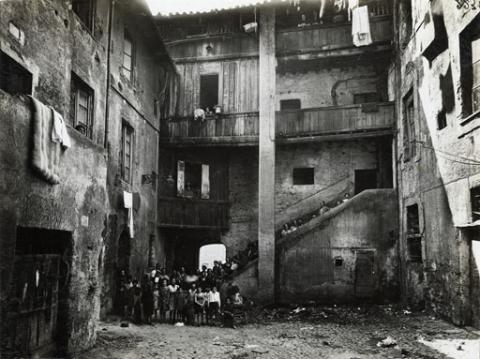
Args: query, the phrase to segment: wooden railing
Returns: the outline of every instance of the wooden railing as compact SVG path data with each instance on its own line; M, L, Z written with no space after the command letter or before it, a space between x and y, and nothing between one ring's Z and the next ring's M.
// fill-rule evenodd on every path
M210 200L190 199L171 197L159 197L158 204L158 225L162 227L197 228L204 228L217 229L228 228L229 205L227 201L216 201Z
M276 133L278 138L288 137L309 136L317 135L391 129L394 121L394 110L393 103L375 103L371 104L340 106L282 111L276 112ZM161 133L161 139L163 143L182 144L227 143L258 143L258 112L214 116L209 117L203 121L186 118L164 121Z
M339 107L332 107L316 108L300 110L292 110L277 112L276 121L276 132L278 137L287 137L307 135L316 135L336 133L374 130L389 129L393 126L394 116L394 110L392 102L376 104L355 105Z
M315 51L328 50L343 48L354 47L352 37L351 21L346 23L319 25L315 25L279 30L277 34L276 49L278 55L297 53L306 53ZM372 39L373 43L383 43L391 41L393 37L392 16L379 16L381 17L371 18L370 24ZM378 12L384 11L379 8Z

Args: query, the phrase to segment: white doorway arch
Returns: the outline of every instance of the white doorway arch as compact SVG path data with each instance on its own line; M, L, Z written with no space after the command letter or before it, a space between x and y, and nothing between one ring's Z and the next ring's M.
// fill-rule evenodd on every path
M226 260L226 249L225 245L221 244L208 244L200 247L199 251L199 255L198 268L201 269L204 264L208 268L212 268L215 261L219 261L223 264Z

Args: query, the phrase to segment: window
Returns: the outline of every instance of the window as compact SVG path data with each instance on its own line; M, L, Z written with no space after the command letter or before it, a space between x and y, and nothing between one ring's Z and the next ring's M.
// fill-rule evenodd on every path
M314 183L314 168L294 168L293 171L293 184L296 185L313 185Z
M131 183L131 178L133 158L133 138L134 130L130 125L125 122L122 123L121 146L121 179L128 183Z
M218 74L212 74L208 75L200 75L200 107L205 110L210 109L208 110L213 111L215 106L218 105Z
M413 90L409 90L411 91L404 97L403 102L403 140L404 158L404 162L408 161L416 156L415 126L415 110L414 101Z
M296 110L301 109L301 103L300 99L289 99L285 100L281 100L280 103L280 109L281 111L286 110Z
M471 189L471 196L472 216L472 220L475 221L480 220L480 187L476 187Z
M72 9L77 15L87 28L89 31L93 31L93 27L94 11L95 0L72 0Z
M132 81L133 78L134 56L134 44L129 35L127 31L126 32L125 30L124 37L123 60L122 71L125 77Z
M406 211L406 216L407 226L406 231L407 247L409 258L411 262L422 262L422 237L420 231L419 217L419 213L418 204L407 206Z
M364 93L354 94L353 96L354 104L358 104L369 103L378 102L379 98L378 94L375 92L370 92L368 93Z
M89 138L92 138L93 116L93 90L75 74L72 72L71 87L71 123L74 128Z
M355 170L355 195L365 190L369 189L373 189L377 188L377 169L366 169L362 170Z
M210 165L193 162L177 161L177 195L181 197L193 198L210 199L210 189L209 166Z
M462 102L462 113L463 117L467 117L480 109L480 18L478 15L465 30L460 35L461 74Z
M23 67L12 58L0 50L0 88L6 92L13 95L18 94L32 94L32 74Z
M412 0L402 0L400 3L400 10L402 17L400 32L402 40L402 46L405 47L408 43L410 39L412 32L413 25L412 10L412 3L411 5Z

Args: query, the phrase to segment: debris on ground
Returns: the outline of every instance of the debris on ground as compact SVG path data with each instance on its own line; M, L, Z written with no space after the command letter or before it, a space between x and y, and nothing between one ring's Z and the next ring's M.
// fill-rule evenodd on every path
M388 337L382 340L377 343L377 347L393 347L397 345L397 342L392 337L388 336Z

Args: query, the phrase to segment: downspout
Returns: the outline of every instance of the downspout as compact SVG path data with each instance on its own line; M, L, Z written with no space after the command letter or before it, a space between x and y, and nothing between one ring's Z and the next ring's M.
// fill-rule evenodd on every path
M104 141L104 148L107 149L108 145L109 123L109 102L110 86L110 82L111 54L112 32L113 15L115 3L115 0L110 0L109 4L108 23L108 31L107 38L108 36L107 55L107 72L106 87L105 110L105 118Z

